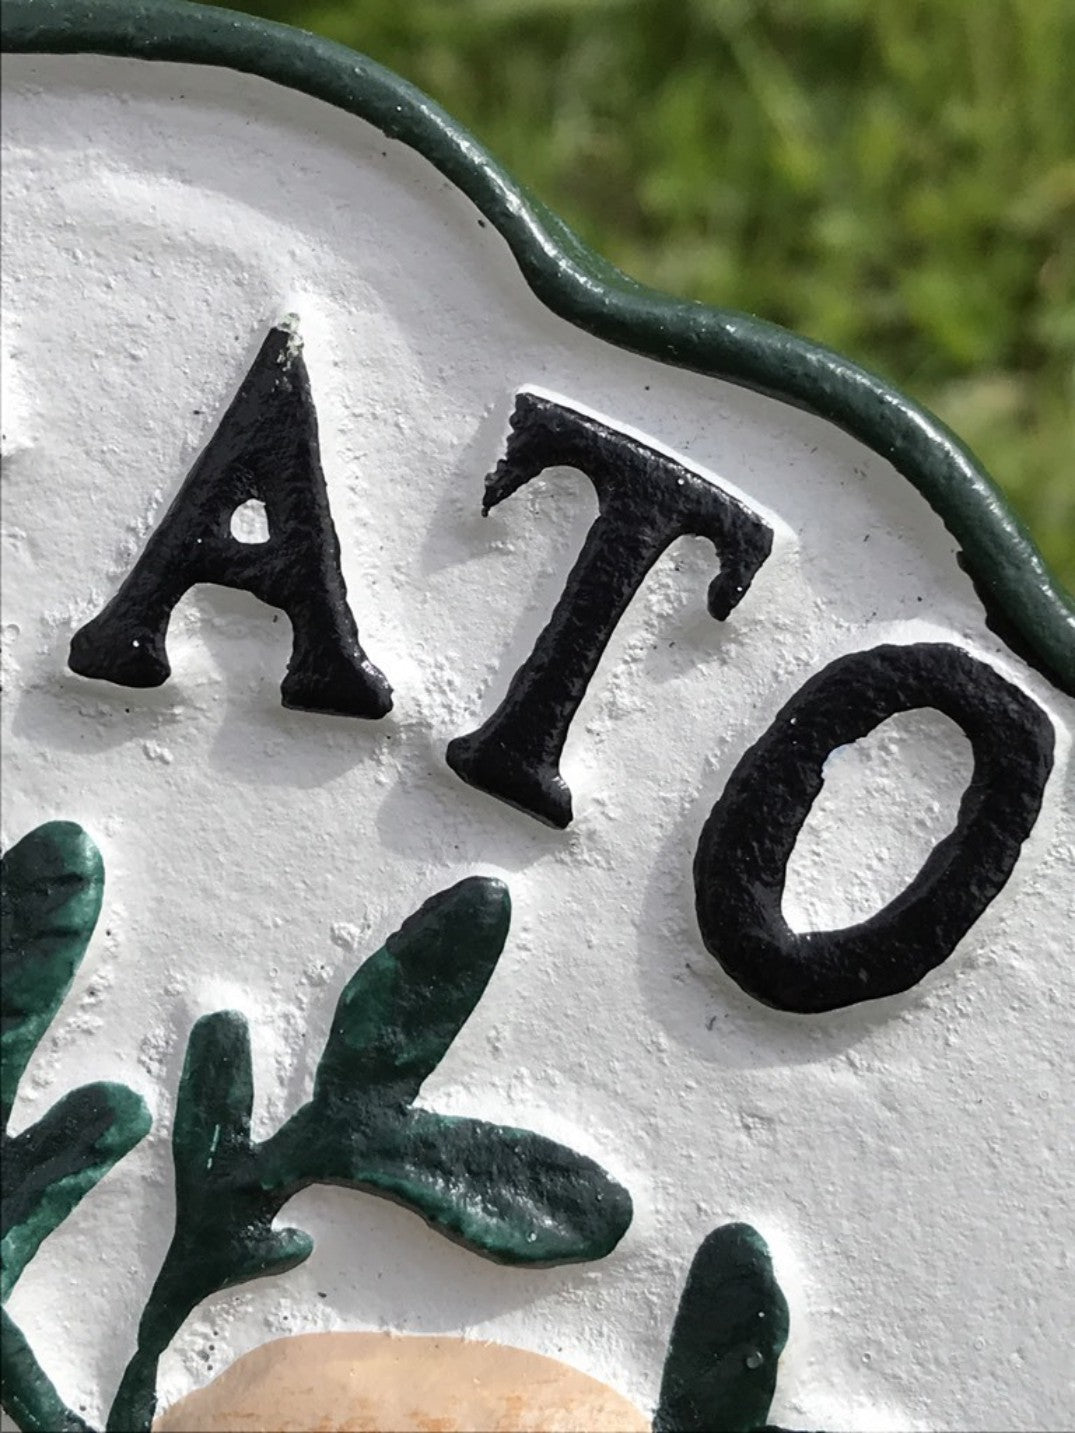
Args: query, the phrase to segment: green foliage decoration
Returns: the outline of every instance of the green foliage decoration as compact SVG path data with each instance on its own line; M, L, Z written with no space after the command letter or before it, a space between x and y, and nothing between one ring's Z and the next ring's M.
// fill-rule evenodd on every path
M734 1223L718 1227L707 1236L694 1256L671 1332L653 1426L654 1433L783 1433L766 1422L776 1387L778 1361L789 1334L789 1307L775 1276L768 1247L758 1232L748 1224Z
M215 1292L264 1275L284 1273L308 1257L314 1244L301 1229L273 1227L274 1218L289 1199L312 1183L343 1185L388 1197L421 1215L436 1230L497 1262L537 1266L601 1258L613 1249L632 1220L631 1197L592 1161L536 1133L413 1108L413 1101L477 1004L501 955L511 919L507 888L497 880L475 876L431 898L359 968L340 997L309 1101L261 1144L251 1140L253 1083L247 1022L234 1011L202 1017L191 1031L179 1088L173 1134L176 1204L175 1233L140 1323L137 1346L110 1411L108 1428L124 1432L149 1428L154 1413L157 1362L192 1308Z
M172 1134L176 1205L174 1235L140 1321L137 1342L106 1424L118 1433L149 1429L155 1413L158 1360L189 1313L206 1297L248 1280L287 1271L308 1258L314 1243L301 1229L274 1227L274 1218L291 1197L313 1183L343 1185L387 1197L420 1214L434 1230L494 1260L527 1267L601 1258L613 1250L632 1220L631 1196L593 1161L535 1132L414 1108L414 1101L479 1001L502 953L510 923L510 900L503 882L474 876L431 898L357 970L341 995L315 1077L312 1097L269 1138L257 1144L251 1138L253 1082L249 1035L244 1017L228 1010L201 1017L189 1036ZM6 1124L22 1072L67 992L96 923L102 901L103 869L97 848L79 826L58 822L35 829L3 857L3 1291L5 1299L36 1250L92 1186L149 1130L149 1117L141 1098L121 1086L99 1083L71 1092L29 1130L10 1138ZM19 1329L3 1314L3 1402L25 1433L90 1433L87 1423L64 1405Z
M12 1137L7 1130L22 1074L60 1005L85 954L101 908L104 876L100 854L90 837L77 824L56 821L37 827L7 852L0 862L0 990L0 1084L2 1091L0 1238L0 1304L5 1303L24 1269L45 1238L59 1226L94 1185L149 1131L150 1117L141 1097L121 1085L99 1082L71 1091L29 1128ZM18 1327L4 1311L0 1376L3 1400L26 1433L68 1433L88 1427L77 1415L65 1408Z

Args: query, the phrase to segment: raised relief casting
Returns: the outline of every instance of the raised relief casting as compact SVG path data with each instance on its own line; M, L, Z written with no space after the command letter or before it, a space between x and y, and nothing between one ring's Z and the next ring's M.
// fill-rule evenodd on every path
M799 1013L822 1012L904 991L945 960L1005 884L1035 823L1052 763L1053 725L1039 703L969 653L944 643L881 647L840 659L806 682L737 765L701 834L694 865L699 927L707 948L745 992L770 1005ZM83 675L136 686L158 685L169 676L165 636L174 603L197 581L243 588L290 615L295 645L282 689L284 705L316 712L379 718L391 708L390 687L362 650L347 602L317 444L317 422L295 322L271 330L232 404L118 593L72 640L70 666ZM573 799L558 765L570 725L619 620L657 558L679 537L696 534L713 542L721 568L708 587L707 609L718 621L730 618L772 550L773 528L737 498L659 449L542 393L523 390L516 398L506 452L486 481L485 514L551 466L573 467L594 483L600 509L551 616L498 707L479 728L448 743L446 762L466 782L557 829L571 824ZM836 747L862 738L892 714L933 707L955 720L971 739L976 763L953 834L941 841L902 895L868 920L844 930L795 934L780 913L787 862L823 780L823 763ZM240 541L230 530L234 513L253 497L265 504L270 536L261 544Z
M632 1219L631 1196L593 1161L534 1132L416 1108L414 1101L480 999L503 949L510 923L509 893L499 880L471 878L431 898L359 968L341 994L309 1099L266 1141L251 1140L253 1081L247 1023L239 1013L224 1010L198 1019L189 1036L172 1133L176 1212L174 1236L139 1323L137 1342L107 1421L115 1433L148 1429L155 1413L157 1362L192 1309L215 1292L261 1276L286 1272L310 1256L314 1241L299 1228L273 1228L274 1217L296 1193L314 1183L342 1185L387 1197L415 1211L436 1231L497 1262L536 1267L602 1258L616 1246ZM151 1122L141 1098L124 1087L100 1084L74 1091L26 1131L9 1138L6 1125L22 1073L60 1006L87 948L102 906L103 866L95 844L78 825L54 821L27 834L2 859L3 1301L45 1237L66 1218L92 1186L147 1133ZM65 1407L16 1325L4 1314L4 1383L23 1390L13 1409L25 1430L85 1430L89 1425Z

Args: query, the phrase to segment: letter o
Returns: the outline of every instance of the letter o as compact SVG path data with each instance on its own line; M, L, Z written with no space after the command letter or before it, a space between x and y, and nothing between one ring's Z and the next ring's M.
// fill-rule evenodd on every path
M742 989L769 1006L801 1013L821 1012L905 991L942 962L1003 887L1035 822L1053 761L1054 735L1051 721L1039 704L980 660L952 644L884 645L836 660L804 684L737 765L702 829L694 863L697 918L705 946ZM973 775L961 801L955 830L937 844L909 885L880 911L856 925L836 930L794 933L781 913L787 865L800 831L823 784L823 766L834 748L859 740L892 714L933 706L959 724L973 746Z

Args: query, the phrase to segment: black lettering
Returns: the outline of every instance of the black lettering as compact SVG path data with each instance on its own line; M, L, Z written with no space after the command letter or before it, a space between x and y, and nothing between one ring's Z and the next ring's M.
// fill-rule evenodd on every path
M288 614L293 628L293 650L280 691L285 708L378 719L391 709L391 690L382 673L365 657L347 598L319 453L317 419L299 342L294 333L278 326L270 330L252 366L220 424L114 598L72 638L68 665L80 675L135 687L159 686L171 675L165 641L172 609L194 583L210 583L244 590ZM264 504L269 530L267 542L245 544L231 535L230 521L237 508L254 498Z
M760 1002L789 1012L821 1012L905 991L941 963L1004 886L1035 823L1053 760L1054 732L1048 716L1034 700L964 650L948 644L885 645L836 660L811 679L785 705L761 739L740 760L702 830L694 864L697 918L705 945L733 980ZM958 724L972 743L974 772L961 801L955 829L935 847L905 891L869 919L841 930L794 933L783 918L782 903L787 864L799 833L822 786L824 762L835 748L862 738L892 714L922 707L936 708Z
M724 620L741 599L772 548L772 528L733 497L684 466L629 435L545 397L525 391L517 396L506 454L486 483L485 513L551 466L571 466L589 477L596 489L600 509L550 619L498 708L478 730L453 740L447 748L447 763L464 781L560 829L572 821L571 792L559 772L559 760L572 720L619 619L650 568L673 541L690 533L710 539L720 556L720 571L707 590L709 612Z

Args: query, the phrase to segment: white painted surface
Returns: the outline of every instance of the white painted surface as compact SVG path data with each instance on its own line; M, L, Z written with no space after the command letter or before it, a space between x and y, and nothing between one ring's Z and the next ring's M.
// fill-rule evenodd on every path
M559 1356L652 1407L673 1310L691 1254L710 1227L734 1217L752 1221L772 1243L793 1313L773 1420L834 1430L1064 1427L1070 1419L1073 1214L1069 1067L1074 1003L1072 705L991 636L941 523L884 461L821 422L777 403L612 350L552 317L525 288L503 241L431 166L359 121L274 86L221 71L92 59L15 60L5 67L4 244L5 381L18 395L4 424L4 845L50 817L80 820L104 850L106 909L72 993L24 1079L15 1124L27 1125L67 1089L94 1077L126 1080L150 1102L155 1129L40 1250L10 1304L68 1401L100 1418L130 1349L136 1319L171 1233L170 1115L188 1028L200 1013L232 1005L253 1022L259 1135L303 1100L338 992L359 960L427 896L475 870L503 875L515 900L511 939L487 994L422 1096L431 1106L534 1127L597 1157L633 1191L637 1218L617 1253L601 1264L530 1273L495 1267L435 1236L413 1215L364 1195L313 1189L283 1212L319 1241L305 1267L215 1298L194 1313L163 1366L165 1402L270 1335L323 1327L465 1332ZM699 828L735 762L802 682L838 653L921 638L962 642L1034 694L1056 720L1059 754L1040 819L1010 882L947 963L907 995L817 1019L782 1016L745 998L704 951L694 920L691 865ZM169 637L173 680L148 692L75 678L65 667L69 636L110 597L218 420L271 322L299 314L346 580L364 646L395 686L395 712L380 724L287 713L278 702L289 647L287 622L242 593L197 589L176 610ZM446 743L490 713L551 610L596 506L584 478L551 472L481 520L482 477L499 455L515 388L537 385L617 418L725 481L781 524L774 553L727 624L704 613L713 550L688 540L666 554L623 620L574 725L562 768L575 793L576 823L558 834L462 785L442 761ZM901 717L837 760L794 859L786 909L798 927L854 920L890 898L952 822L970 762L964 737L934 714Z

